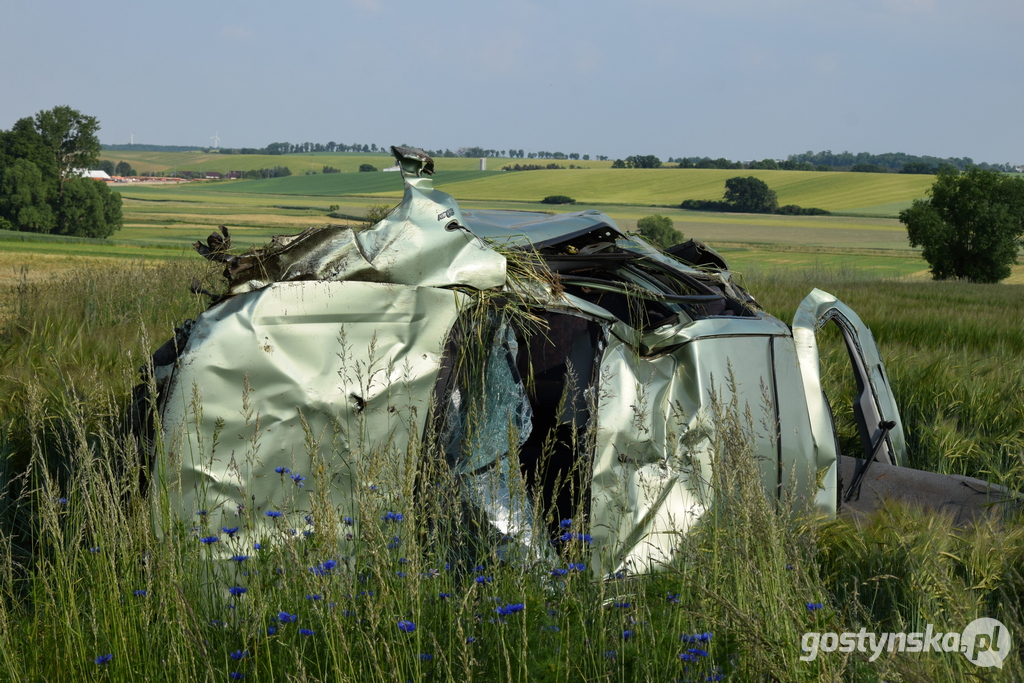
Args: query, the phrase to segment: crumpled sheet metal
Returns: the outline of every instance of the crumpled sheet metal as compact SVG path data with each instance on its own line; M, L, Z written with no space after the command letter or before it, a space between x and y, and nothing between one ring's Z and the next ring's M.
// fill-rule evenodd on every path
M836 487L837 465L832 423L823 397L820 376L820 363L816 335L821 326L827 322L831 313L836 312L848 322L868 371L872 394L883 417L895 422L896 426L888 433L899 466L906 466L906 441L897 405L874 339L869 329L852 309L833 295L815 288L801 303L794 316L792 327L808 409L812 422L815 450L819 468L830 468L828 486Z
M428 287L463 285L481 290L502 286L505 282L506 258L487 246L466 227L459 207L451 196L433 188L432 178L405 178L405 195L403 201L383 220L370 228L359 230L337 225L308 229L299 235L277 237L267 249L238 257L227 269L231 295L253 291L274 282L314 280L383 282Z
M817 466L809 456L811 435L791 336L782 330L776 336L743 320L707 319L689 325L684 342L670 353L650 358L639 357L625 342L612 337L600 361L596 449L593 468L591 526L596 550L592 559L599 574L654 572L671 561L680 533L685 533L705 514L714 501L710 487L714 421L710 406L712 389L726 405L731 399L727 380L731 371L736 383L738 406L751 409L755 431L754 449L764 485L772 494L777 490L781 465L783 487L791 485L790 477L796 476L798 491L813 488ZM769 398L766 406L763 396L762 382Z
M422 435L447 336L456 318L461 294L450 290L360 282L276 283L252 294L233 298L205 312L197 320L176 369L162 393L164 442L167 453L154 470L153 491L168 491L170 508L188 519L201 509L226 526L242 526L239 536L247 543L275 534L273 520L264 514L269 510L286 510L287 527L307 528L303 520L321 483L328 486L329 499L340 515L351 514L354 487L376 485L386 492L389 478L366 471L369 455L377 448L399 468L408 446ZM274 471L278 466L306 478L298 483ZM309 452L303 417L318 447ZM249 524L238 524L239 505ZM324 468L318 476L313 475L317 463ZM375 361L369 366L371 345Z

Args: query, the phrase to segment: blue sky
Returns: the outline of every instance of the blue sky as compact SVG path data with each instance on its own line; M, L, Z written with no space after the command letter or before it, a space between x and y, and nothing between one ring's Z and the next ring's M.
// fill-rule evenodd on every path
M102 142L163 144L208 145L218 131L222 146L262 146L272 141L410 144L429 148L475 146L609 155L709 156L748 160L822 149L972 157L976 161L1024 163L1024 3L1019 0L745 0L521 1L390 2L386 0L198 2L0 0L0 127L62 103L99 118Z

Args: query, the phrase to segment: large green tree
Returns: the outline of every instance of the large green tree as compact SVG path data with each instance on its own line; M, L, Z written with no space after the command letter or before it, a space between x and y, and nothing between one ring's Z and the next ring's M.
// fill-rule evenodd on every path
M750 177L736 177L726 180L726 188L724 200L732 206L734 211L752 213L774 213L778 207L777 195L764 181L752 176Z
M10 131L0 131L0 222L5 227L17 230L95 237L106 237L121 226L121 202L119 194L110 191L105 184L77 177L75 170L96 167L101 147L97 135L99 126L95 117L87 116L67 106L58 106L51 110L40 111L32 118L23 118L16 122Z
M934 279L960 278L972 282L993 283L1010 276L1012 264L1016 263L1024 232L1024 180L1008 177L999 172L972 167L963 173L947 167L940 171L929 193L930 199L915 200L910 208L901 212L898 219L907 226L910 245L923 247L923 256L929 264Z

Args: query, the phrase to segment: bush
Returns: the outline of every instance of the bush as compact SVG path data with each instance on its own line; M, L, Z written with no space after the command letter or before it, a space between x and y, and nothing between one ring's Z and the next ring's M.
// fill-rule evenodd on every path
M637 226L640 236L652 244L662 249L666 249L682 241L682 236L673 226L673 221L669 217L655 214L643 217L637 221Z
M375 172L379 170L376 167L368 163L360 164L358 171L361 172Z
M564 195L552 195L544 198L541 203L558 205L573 204L577 201L572 198Z
M801 207L798 205L786 205L779 208L775 213L787 215L831 215L829 211L823 209L812 207Z

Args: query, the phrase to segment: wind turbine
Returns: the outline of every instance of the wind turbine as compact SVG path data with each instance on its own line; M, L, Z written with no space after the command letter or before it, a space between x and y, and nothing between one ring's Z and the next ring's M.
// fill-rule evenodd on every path
M130 140L131 140L131 144L134 145L134 134L133 132L129 135L131 135Z
M218 148L220 139L219 136L219 129L215 134L215 136L212 136L210 139L214 140L215 144L214 143L214 148Z

